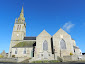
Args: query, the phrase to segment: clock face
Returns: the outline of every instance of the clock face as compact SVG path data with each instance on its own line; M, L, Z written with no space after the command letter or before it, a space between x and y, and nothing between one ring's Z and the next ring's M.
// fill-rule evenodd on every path
M17 34L17 38L19 35L20 34Z

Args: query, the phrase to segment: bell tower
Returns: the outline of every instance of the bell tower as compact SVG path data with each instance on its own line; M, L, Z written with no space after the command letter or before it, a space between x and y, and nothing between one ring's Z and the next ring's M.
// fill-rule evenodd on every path
M15 22L13 29L12 36L11 40L23 40L23 39L26 35L26 24L24 16L23 7L22 8L20 15L18 19L16 17Z
M22 42L24 37L26 36L26 24L24 16L24 14L23 5L22 8L20 15L18 19L16 17L15 21L12 34L10 45L8 58L9 57L12 57L12 47L19 43L20 42Z

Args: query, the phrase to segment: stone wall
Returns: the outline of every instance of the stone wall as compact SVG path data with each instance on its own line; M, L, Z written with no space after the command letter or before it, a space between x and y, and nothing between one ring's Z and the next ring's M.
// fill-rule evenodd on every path
M79 55L78 58L78 60L85 61L85 55Z
M36 37L36 43L35 54L35 58L41 60L42 59L43 61L44 58L49 59L53 59L53 57L51 47L51 35L44 30ZM45 50L42 48L44 47L43 44L46 40L47 44L47 48L49 49Z
M60 29L53 35L53 44L55 51L56 52L57 52L55 56L55 57L59 56L63 57L64 56L69 56L71 52L72 53L74 54L73 49L73 40L72 40L70 35L65 32L64 30ZM66 49L61 49L60 43L62 39L64 40L66 45ZM61 54L61 55L60 56L60 54Z
M0 58L0 62L21 62L27 59L30 59L27 57L20 57L18 58Z
M70 56L63 56L63 60L66 61L85 61L85 55L74 55Z
M17 57L17 62L21 62L27 59L30 59L27 57L19 57L18 59Z
M24 41L22 40L20 41L11 41L10 44L8 56L8 58L12 57L12 47L19 43L20 42Z
M17 62L17 58L0 58L0 62Z
M63 61L72 61L72 56L63 56Z
M81 50L79 49L75 49L75 55L82 55Z
M25 48L12 48L12 55L15 55L15 57L27 57L31 58L32 56L31 57L32 54L31 53L33 49L32 47L28 47L30 48L26 48L26 55L25 53L24 55L24 50ZM15 50L17 49L17 54L15 54Z

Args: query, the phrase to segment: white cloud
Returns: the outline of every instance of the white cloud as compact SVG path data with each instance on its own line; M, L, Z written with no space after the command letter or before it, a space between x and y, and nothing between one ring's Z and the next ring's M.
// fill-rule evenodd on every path
M67 31L70 31L71 28L74 27L75 24L72 24L70 21L68 22L63 25L63 29Z

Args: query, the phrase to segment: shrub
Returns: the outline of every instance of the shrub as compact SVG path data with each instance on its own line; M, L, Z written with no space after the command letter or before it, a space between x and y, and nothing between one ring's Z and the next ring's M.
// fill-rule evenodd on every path
M48 60L44 60L43 63L49 63L49 61Z
M30 62L33 63L42 63L42 61L32 61L34 62Z
M60 61L57 60L53 60L47 61L49 60L45 60L41 61L34 61L30 63L55 63Z
M42 61L35 61L35 63L42 63Z
M29 58L29 60L31 59L33 58Z
M58 56L58 58L57 56L58 61L63 62L63 59L62 58Z
M0 58L4 58L3 57L0 53Z
M58 60L52 60L48 61L51 63L60 62Z
M35 61L30 62L33 63L35 63Z
M73 53L70 53L70 55L73 55Z
M15 58L15 55L12 55L13 58Z

